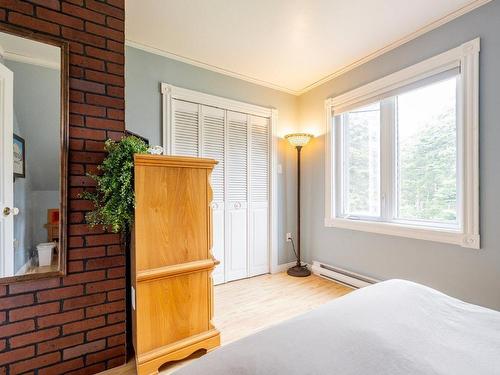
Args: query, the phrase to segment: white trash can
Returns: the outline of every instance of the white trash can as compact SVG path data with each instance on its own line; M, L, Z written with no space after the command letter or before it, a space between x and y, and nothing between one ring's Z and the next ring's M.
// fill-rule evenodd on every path
M48 243L42 243L37 245L37 249L39 261L39 266L50 266L52 262L52 258L53 250L55 246L55 242L52 242Z

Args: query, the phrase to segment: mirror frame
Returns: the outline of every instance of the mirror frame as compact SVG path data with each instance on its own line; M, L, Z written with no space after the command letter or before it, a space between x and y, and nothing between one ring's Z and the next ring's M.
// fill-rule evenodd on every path
M11 276L0 278L0 284L7 284L15 282L38 279L57 277L63 276L67 274L67 255L68 233L67 217L68 203L68 166L69 144L69 42L60 38L29 30L7 24L0 23L0 32L1 32L47 44L60 48L60 56L61 60L60 71L61 75L60 84L60 101L61 105L60 112L60 169L59 184L60 188L59 221L59 267L58 271Z

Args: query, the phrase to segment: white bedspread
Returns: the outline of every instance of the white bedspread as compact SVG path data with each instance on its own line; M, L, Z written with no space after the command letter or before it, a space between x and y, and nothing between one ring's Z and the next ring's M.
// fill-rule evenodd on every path
M213 351L177 371L175 375L253 375L300 374L385 375L406 374L487 375L500 374L500 313L455 299L430 288L411 282L399 280L390 280L351 293L310 312L257 333Z

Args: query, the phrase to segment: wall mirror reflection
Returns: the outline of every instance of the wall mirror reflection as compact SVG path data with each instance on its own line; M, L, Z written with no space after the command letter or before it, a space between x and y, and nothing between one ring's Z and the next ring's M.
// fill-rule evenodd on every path
M62 273L64 269L65 237L64 217L65 187L62 183L66 168L65 157L65 121L64 109L65 92L62 88L65 83L65 46L57 41L31 35L16 35L9 32L0 32L0 161L0 282L10 281L14 278L33 278Z

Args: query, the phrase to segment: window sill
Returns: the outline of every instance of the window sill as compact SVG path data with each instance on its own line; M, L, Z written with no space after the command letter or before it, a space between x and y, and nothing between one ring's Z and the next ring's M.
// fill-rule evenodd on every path
M429 227L415 226L400 223L378 222L363 220L357 220L341 218L325 218L325 226L338 228L355 230L373 233L396 236L444 243L453 244L468 248L476 249L480 249L480 239L479 235L464 233L460 231L451 229Z

